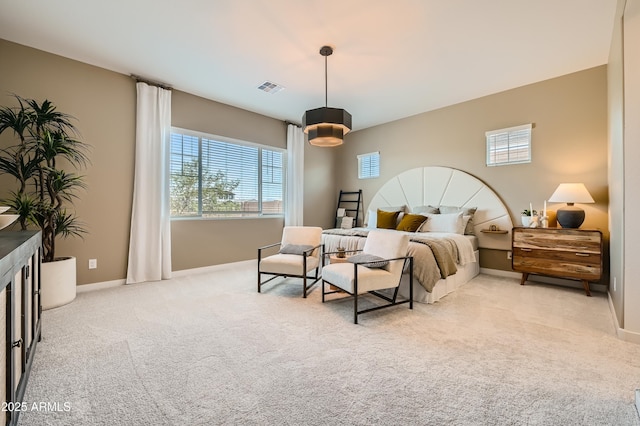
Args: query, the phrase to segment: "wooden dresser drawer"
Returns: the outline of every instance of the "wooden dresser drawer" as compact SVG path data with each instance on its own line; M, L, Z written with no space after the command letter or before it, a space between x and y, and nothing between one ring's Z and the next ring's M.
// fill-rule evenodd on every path
M600 253L588 252L574 252L555 250L534 250L527 248L522 248L514 247L513 251L514 267L518 259L543 260L554 262L572 263L585 265L600 266L602 263L602 257Z
M551 228L542 228L535 230L520 230L513 233L513 246L536 249L545 249L559 251L564 251L594 253L601 253L601 235L599 231L588 231L566 230L559 232Z
M514 248L513 257L513 269L518 272L524 272L570 278L592 280L599 280L601 276L601 255L597 254L581 253L573 253L549 250L540 250L529 252L521 252L522 249Z

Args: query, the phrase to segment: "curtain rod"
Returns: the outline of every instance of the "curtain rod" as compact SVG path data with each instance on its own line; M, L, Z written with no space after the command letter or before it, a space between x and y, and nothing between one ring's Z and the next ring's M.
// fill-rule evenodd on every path
M284 121L285 125L289 125L290 124L300 128L302 127L301 124L300 124L286 120Z
M166 84L147 79L137 75L133 74L129 76L137 82L142 82L152 86L156 86L166 90L170 90L174 89L170 86Z

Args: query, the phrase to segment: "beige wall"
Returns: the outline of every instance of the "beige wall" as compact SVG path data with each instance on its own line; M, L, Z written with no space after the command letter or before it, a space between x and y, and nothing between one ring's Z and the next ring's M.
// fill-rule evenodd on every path
M255 259L257 247L279 241L284 223L283 217L274 219L176 220L172 221L172 257L174 270L181 270L242 260ZM178 91L174 91L172 98L172 122L174 126L282 148L286 148L286 126L284 122ZM334 153L329 150L324 150L305 145L304 214L304 225L327 227L335 208L334 191Z
M41 100L48 99L56 104L59 110L76 117L82 140L91 145L91 163L84 172L89 190L81 194L76 206L77 215L86 225L88 232L84 239L73 238L58 241L57 256L73 256L77 258L78 284L119 279L125 277L132 193L135 128L135 86L133 80L126 76L26 47L0 40L0 104L7 105L13 101L8 94L14 93L21 96ZM12 182L3 176L0 192L5 195L7 190L14 187ZM88 258L98 258L98 269L88 270Z
M307 143L305 145L305 171L304 194L304 224L310 226L319 226L323 228L333 228L339 189L349 189L342 186L337 177L339 175L336 162L337 154L336 150L312 146Z
M283 223L283 218L270 218L268 219L197 219L193 220L181 219L172 221L172 270L181 270L256 258L256 248L280 240ZM250 141L286 149L286 127L284 122L175 90L172 94L172 125L178 127L236 139Z
M467 171L487 183L503 198L514 219L531 202L540 206L560 182L578 180L585 183L598 203L584 207L587 213L586 227L600 227L607 236L606 68L604 66L422 114L347 135L345 146L332 149L305 146L305 225L332 227L338 190L364 189L365 206L374 193L387 179L409 168L427 165L445 165ZM120 279L125 277L131 207L135 129L135 84L129 77L47 53L0 40L0 92L54 101L61 110L76 116L84 140L92 145L92 163L85 172L89 189L77 204L78 215L88 224L89 233L84 240L70 239L60 243L59 255L75 255L78 259L78 280L80 284ZM178 270L254 258L256 246L278 240L283 219L236 219L232 220L177 220L172 223L173 269ZM173 92L172 119L175 126L281 147L285 145L286 129L281 121L177 91ZM484 131L533 122L533 164L488 168L484 164ZM377 179L361 181L357 179L356 154L381 151L382 176ZM502 252L484 253L483 267L508 268L509 263ZM88 258L98 258L98 270L87 270ZM0 191L5 193L10 184L2 177Z
M608 239L607 207L607 82L606 65L507 91L348 134L344 145L338 148L338 181L345 187L353 189L363 188L366 207L375 193L387 180L401 172L416 167L432 165L453 167L470 173L486 183L498 194L509 209L514 223L518 223L521 210L528 208L530 201L538 210L561 182L584 182L597 203L584 206L586 213L585 228L600 228ZM533 122L532 143L533 162L528 164L493 167L485 167L485 131ZM381 158L381 177L376 179L357 180L357 155L380 150ZM482 252L482 268L511 269L505 252Z
M6 105L12 102L11 93L40 100L49 99L62 111L75 116L84 141L91 145L91 164L84 172L89 189L76 204L77 213L90 230L84 239L69 239L59 241L58 256L77 256L78 284L124 279L126 273L133 181L136 95L135 82L127 76L19 45L0 39L0 103ZM173 271L256 258L256 247L280 240L283 218L269 219L196 220L173 220L172 225L172 251ZM175 126L279 147L286 148L286 127L281 121L175 90L172 94L172 121ZM326 226L335 208L333 151L309 149L305 153L306 174L305 185L305 224ZM13 187L13 182L6 176L0 178L0 197ZM90 258L98 259L98 268L90 271L87 263ZM5 142L9 139L8 135L2 135Z

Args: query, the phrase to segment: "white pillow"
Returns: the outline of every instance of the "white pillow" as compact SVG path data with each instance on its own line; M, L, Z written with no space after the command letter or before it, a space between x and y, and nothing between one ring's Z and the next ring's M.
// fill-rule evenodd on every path
M418 232L437 232L450 233L463 234L467 221L464 220L462 212L446 214L439 214L421 213L428 218L421 226Z
M377 211L368 210L367 217L368 215L367 222L367 228L373 229L377 228Z

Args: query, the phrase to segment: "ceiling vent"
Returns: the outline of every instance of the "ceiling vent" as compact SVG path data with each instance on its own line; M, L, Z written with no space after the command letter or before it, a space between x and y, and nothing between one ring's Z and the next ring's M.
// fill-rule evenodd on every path
M284 89L285 87L272 82L266 81L264 83L259 86L258 85L258 89L264 91L264 92L274 94Z

